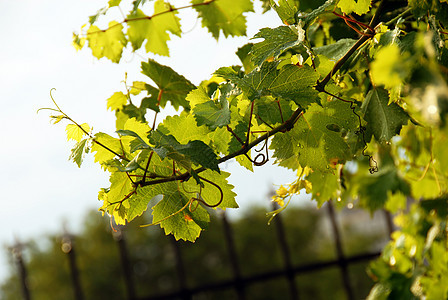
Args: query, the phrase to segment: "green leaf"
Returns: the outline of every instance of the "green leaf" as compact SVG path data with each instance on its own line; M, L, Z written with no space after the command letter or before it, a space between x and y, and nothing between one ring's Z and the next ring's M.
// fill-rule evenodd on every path
M222 127L230 123L230 112L227 100L225 98L218 104L214 101L209 98L204 88L200 87L188 95L187 100L196 100L194 105L193 112L195 118L199 126L206 125L210 130L214 130L218 127ZM203 103L199 103L200 100Z
M403 84L404 79L409 75L410 69L409 63L405 61L398 45L396 44L391 44L381 48L375 55L375 60L371 64L371 70L370 70L373 82L377 85L384 85L388 89L398 87Z
M202 230L206 228L209 221L209 215L206 210L199 205L194 210L184 206L189 202L189 200L184 193L182 193L176 183L166 183L153 186L164 197L153 208L153 222L157 222L161 221L160 225L164 230L166 235L173 234L176 240L182 239L182 240L194 242L199 236Z
M334 9L334 4L335 0L327 0L321 5L309 13L303 13L302 11L298 17L299 20L302 20L307 27L320 15L325 13L330 10ZM314 8L316 3L318 2L314 1L312 2L313 6L310 8Z
M252 60L252 56L250 55L253 45L252 43L249 43L237 49L239 50L236 53L242 63L245 73L249 73L255 68L254 64Z
M209 145L211 139L206 135L211 131L205 126L198 126L194 117L191 113L187 115L177 116L169 116L158 126L158 130L166 135L170 135L174 136L177 141L182 144L185 144L193 140L200 140Z
M365 100L362 105L364 115L364 119L368 122L368 125L371 129L376 140L382 143L387 142L395 135L400 133L402 126L408 124L409 116L398 104L392 103L388 105L389 99L388 92L382 88L374 88L368 92Z
M371 0L340 0L337 5L337 7L339 7L343 13L348 14L355 13L359 15L362 15L368 12L369 12L371 5Z
M312 198L317 201L317 204L319 208L326 202L332 199L337 199L337 191L340 187L339 188L338 175L331 173L311 172L306 178L312 185Z
M109 0L108 4L110 8L111 7L118 6L121 2L121 0Z
M87 32L87 39L89 43L89 46L92 50L92 55L99 59L105 57L109 59L113 62L118 63L121 58L123 49L126 45L127 41L122 31L123 27L121 24L115 21L110 21L108 30L100 30L97 26L91 25Z
M114 110L121 109L127 102L127 97L121 92L115 92L111 97L107 99L107 109L109 109L112 111L116 111Z
M143 139L143 138L139 136L136 132L129 130L118 130L117 133L121 136L129 136L134 137L137 139L133 139L130 143L130 152L132 153L138 150L146 149L150 149L151 148Z
M138 188L136 192L129 200L129 209L127 209L127 213L126 220L131 221L135 218L143 214L147 209L149 202L153 199L160 194L160 190L156 189L152 186L147 186L142 188Z
M347 52L356 42L356 40L350 39L341 39L334 43L319 47L313 48L313 50L316 54L320 54L325 56L331 60L333 61L337 61L344 56Z
M282 26L275 28L262 28L252 39L262 38L264 41L254 44L251 51L253 63L258 66L268 59L276 59L285 51L293 47L300 45L305 40L305 31L301 27L297 28L288 26Z
M105 6L97 11L95 15L89 16L89 23L92 24L96 22L99 18L101 15L105 15L107 12L109 8L109 6Z
M281 162L295 156L302 167L308 166L314 170L328 172L334 168L336 164L351 159L349 146L344 139L343 132L336 132L327 128L327 124L334 124L346 130L354 130L358 124L358 120L351 110L349 104L337 100L326 103L323 108L316 104L312 104L299 120L291 131L275 135L272 141L270 148L275 150L274 157L276 157L278 162Z
M195 90L195 86L183 76L178 74L174 70L167 66L161 65L150 58L147 63L142 61L142 73L150 78L157 85L158 89L162 94L160 100L159 106L163 108L169 100L176 110L181 106L185 109L189 110L188 102L185 99L190 91ZM153 86L147 91L153 93L154 93Z
M171 11L171 5L161 0L157 0L154 5L154 16L150 17L146 15L140 10L138 9L130 14L127 18L129 27L127 33L134 51L140 48L146 39L146 44L145 46L146 52L150 52L161 55L169 56L169 50L166 42L171 39L168 33L168 31L180 37L181 33L179 18L176 16L178 12L174 10Z
M209 31L215 39L218 39L221 30L225 37L232 36L242 36L246 34L246 19L243 13L253 11L253 5L251 0L241 0L237 1L231 0L222 0L211 2L207 0L193 0L192 3L196 11L198 12L199 16L202 20L202 26L207 27ZM205 5L197 5L203 3Z
M207 145L203 142L198 140L188 142L186 145L179 145L175 147L175 150L184 155L190 157L192 161L203 166L203 167L219 172L218 162L218 158L212 149Z
M171 135L164 135L161 131L157 130L150 133L150 141L156 146L152 149L162 158L168 157L178 162L188 170L191 170L191 162L198 164L202 166L219 172L217 156L211 148L203 142L198 140L191 141L186 144L182 145Z
M87 123L82 123L84 124L80 124L81 128L77 126L79 125L73 124L69 124L66 126L66 130L67 140L75 140L76 142L80 142L82 138L86 135L86 132L90 132L90 127Z
M407 182L400 177L396 169L388 167L380 170L380 172L373 175L366 176L361 179L360 183L363 188L359 190L360 200L360 204L368 209L372 212L383 207L388 199L388 192L393 194L400 192L404 195L409 195L410 191L410 188Z
M266 123L270 125L280 124L287 120L292 114L291 108L287 102L281 99L277 100L271 97L261 97L256 103L255 109L256 109L255 113L257 117L258 123L261 124Z
M320 75L312 68L306 65L300 67L289 63L278 70L276 62L262 64L261 68L255 70L241 78L236 71L229 68L222 68L217 70L214 74L234 82L240 88L251 101L266 95L271 95L294 101L298 105L305 107L311 103L316 101L317 92L313 87Z
M217 207L224 209L227 208L238 208L238 204L236 203L235 198L236 194L231 190L235 187L228 183L227 179L231 174L223 171L219 174L210 170L207 170L199 174L199 176L208 180L219 186L223 194L223 198L221 203ZM185 189L192 192L200 193L201 197L208 205L213 206L219 202L221 197L220 190L211 184L203 180L204 188L200 188L192 178L184 184Z
M116 155L107 149L100 145L103 145L116 153L120 154L122 151L121 147L120 140L109 135L104 133L99 133L95 134L92 145L92 152L96 152L94 155L94 162L97 162L101 164L114 158Z
M279 17L280 17L284 24L289 25L297 23L297 19L298 7L295 5L298 4L296 0L280 0L278 1L278 5L272 0L270 2L272 7L277 13Z
M90 139L83 139L75 145L75 146L71 151L71 153L69 159L70 160L74 162L79 166L77 167L81 167L81 166L85 153L87 153L89 149L88 147L88 143L86 142Z

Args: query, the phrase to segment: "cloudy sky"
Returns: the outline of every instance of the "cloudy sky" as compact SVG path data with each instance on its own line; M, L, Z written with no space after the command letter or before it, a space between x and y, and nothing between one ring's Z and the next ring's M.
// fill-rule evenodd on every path
M114 92L124 90L122 81L127 71L129 82L145 79L139 69L142 58L127 52L119 65L92 57L89 48L78 52L71 46L72 33L87 21L87 17L106 4L107 0L81 0L76 2L61 0L24 0L20 1L0 1L2 40L0 51L0 77L1 93L0 126L0 156L2 160L2 169L0 173L0 245L12 245L16 239L23 241L51 232L60 233L64 221L70 230L76 232L87 209L97 209L100 205L97 199L98 188L108 186L108 176L88 157L81 168L68 161L71 145L65 138L65 124L50 125L48 112L35 113L39 108L52 106L49 95L51 88L57 89L53 94L60 107L75 120L93 126L94 132L101 131L113 134L114 124L114 114L106 110L106 101ZM185 18L182 29L189 32L182 39L174 38L170 44L171 58L156 57L142 53L145 57L152 57L161 63L170 66L196 84L209 77L218 67L240 63L234 51L248 41L244 38L224 39L217 42L195 20L194 16L182 13L181 17ZM278 184L293 181L293 174L280 168L264 166L253 173L241 169L234 163L230 163L225 167L233 173L229 180L236 186L237 201L243 208L255 201L266 203L266 196L272 188L272 183ZM280 25L280 20L273 14L266 14L262 16L248 15L248 35L253 36L259 28ZM4 266L7 254L4 250L0 255L0 266ZM4 278L7 270L0 268L0 280ZM177 6L187 1L173 1Z

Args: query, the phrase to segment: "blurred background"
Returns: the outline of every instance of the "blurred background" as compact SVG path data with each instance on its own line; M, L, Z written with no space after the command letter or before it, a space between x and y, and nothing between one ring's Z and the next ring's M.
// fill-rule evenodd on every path
M143 217L124 227L112 229L109 220L92 211L85 215L83 228L76 236L66 230L56 234L49 234L8 249L15 255L10 255L9 266L10 274L0 288L2 299L23 299L23 284L25 279L30 299L365 299L372 285L366 271L369 260L377 256L388 239L388 231L385 216L380 212L372 218L363 211L345 209L336 212L332 205L328 203L319 210L312 207L290 207L278 216L268 226L265 207L253 207L238 218L227 219L224 211L213 211L210 226L195 243L176 241L170 236L165 236L159 227L140 228L139 224L147 224L150 220Z

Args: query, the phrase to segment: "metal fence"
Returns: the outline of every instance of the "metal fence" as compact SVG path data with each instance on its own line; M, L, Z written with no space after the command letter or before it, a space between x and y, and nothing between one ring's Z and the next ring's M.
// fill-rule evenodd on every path
M380 252L365 253L347 257L343 250L341 230L333 204L330 200L323 208L327 216L336 255L336 259L298 265L293 265L291 252L286 237L286 233L281 214L277 215L273 224L275 228L278 246L282 257L283 267L277 270L244 276L241 271L241 262L236 248L232 226L224 212L221 216L224 232L226 250L232 273L232 278L212 283L195 286L188 286L184 260L180 244L172 238L172 243L179 289L158 295L142 297L137 297L135 283L131 266L129 251L124 232L119 230L113 234L118 247L127 299L132 300L179 299L192 299L195 295L205 292L213 292L228 289L234 289L237 299L243 300L248 298L247 289L250 285L275 279L282 278L287 279L289 299L299 299L299 288L295 279L297 275L336 267L339 269L343 287L347 299L354 300L354 288L350 279L349 265L371 260L379 256ZM81 275L77 263L77 254L73 236L66 234L62 241L62 251L66 253L69 265L74 297L77 300L85 299L80 279ZM32 299L27 282L27 268L22 256L23 244L17 243L13 248L13 253L21 281L23 299L27 300ZM389 236L393 232L393 227L390 214L384 211L384 225Z

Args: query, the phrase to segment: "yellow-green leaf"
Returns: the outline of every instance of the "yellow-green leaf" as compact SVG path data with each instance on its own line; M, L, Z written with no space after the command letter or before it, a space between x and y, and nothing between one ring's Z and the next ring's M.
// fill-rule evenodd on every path
M359 15L361 15L367 13L370 9L371 4L371 0L340 0L337 5L340 8L342 12L346 14L350 14L353 12Z
M114 110L121 109L127 102L127 98L125 94L121 92L115 92L111 97L107 99L107 109L109 109L112 111L116 111Z
M146 15L140 10L135 11L128 16L128 25L129 27L127 33L134 50L136 50L140 48L145 40L146 40L145 48L147 52L151 52L157 54L167 56L169 55L169 50L167 45L167 41L170 40L169 32L179 36L181 35L179 19L176 15L178 11L170 11L170 4L166 3L162 0L157 0L154 5L154 16L152 17Z
M380 49L377 53L374 60L371 64L371 75L373 80L376 85L384 85L388 89L396 87L401 85L408 72L408 68L406 62L404 61L399 48L396 44L391 44Z
M66 128L67 140L75 140L76 142L80 142L82 138L86 135L86 133L90 132L90 126L86 123L84 123L79 126L83 127L81 128L74 124L68 124Z
M121 24L115 21L110 21L108 30L100 30L97 26L93 25L88 29L87 34L87 39L89 43L89 46L92 50L92 54L99 59L103 57L107 57L109 59L113 62L118 63L121 57L123 49L126 45L127 41L122 31L123 27Z

